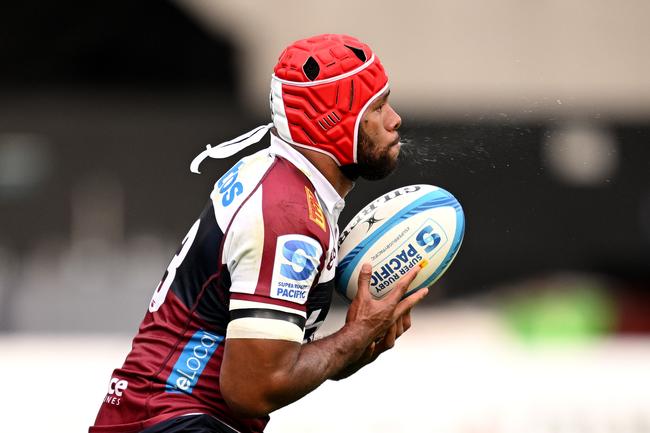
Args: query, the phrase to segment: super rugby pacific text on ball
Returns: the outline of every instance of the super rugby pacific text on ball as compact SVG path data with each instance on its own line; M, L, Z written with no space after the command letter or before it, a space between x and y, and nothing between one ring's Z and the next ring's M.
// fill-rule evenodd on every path
M429 185L412 185L396 189L374 200L360 211L345 228L339 238L339 264L337 268L337 290L350 301L356 294L358 277L362 264L368 261L372 266L370 292L376 298L381 298L391 291L399 279L415 266L422 268L407 290L405 297L421 288L431 286L447 269L457 254L463 239L465 222L462 207L453 195L441 188Z

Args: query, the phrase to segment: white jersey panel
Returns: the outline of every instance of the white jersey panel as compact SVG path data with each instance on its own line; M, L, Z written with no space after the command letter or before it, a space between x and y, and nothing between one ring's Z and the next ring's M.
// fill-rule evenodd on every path
M325 263L318 280L318 284L329 282L335 278L336 267L338 263L337 253L338 247L337 237L338 229L334 224L334 228L330 222L331 231L330 229L330 238L329 249L326 253L325 259Z
M330 237L329 248L326 254L323 268L319 277L318 284L326 283L334 279L337 265L338 263L338 239L339 231L337 221L337 217L332 216L327 210L327 208L323 203L322 199L319 196L319 202L324 211L330 230Z
M216 183L210 197L214 205L215 216L220 229L225 233L229 224L237 210L252 192L273 162L275 157L271 156L266 148L256 153L240 160L225 173Z
M262 208L262 186L260 186L242 207L230 227L224 243L222 261L228 268L232 280L231 292L246 293L253 294L256 289L261 266L264 244L264 224Z

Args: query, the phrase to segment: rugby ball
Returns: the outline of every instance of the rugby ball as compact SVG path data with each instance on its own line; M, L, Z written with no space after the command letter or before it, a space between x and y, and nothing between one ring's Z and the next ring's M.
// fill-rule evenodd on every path
M370 293L379 300L392 290L399 279L415 266L420 266L421 270L407 289L406 296L422 288L431 286L448 268L457 254L463 239L465 223L462 207L453 195L441 188L430 185L412 185L396 189L376 199L363 208L350 222L340 234L338 255L340 259L336 274L336 285L338 292L351 301L356 295L359 272L363 263L368 262L372 265Z

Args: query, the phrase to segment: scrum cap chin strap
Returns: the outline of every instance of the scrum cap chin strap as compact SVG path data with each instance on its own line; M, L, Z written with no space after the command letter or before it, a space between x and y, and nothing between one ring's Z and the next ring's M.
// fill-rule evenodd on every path
M221 159L226 158L235 154L249 146L259 142L274 125L270 123L258 127L231 140L219 144L213 147L209 143L206 147L206 149L194 158L190 165L190 169L192 173L200 174L199 167L202 162L207 158Z

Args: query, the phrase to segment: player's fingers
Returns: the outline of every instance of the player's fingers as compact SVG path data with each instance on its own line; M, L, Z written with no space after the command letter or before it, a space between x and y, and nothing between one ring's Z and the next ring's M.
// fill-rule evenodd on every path
M397 326L395 322L388 330L381 343L381 350L382 352L391 348L394 347L395 341L397 337Z
M376 348L376 343L372 342L366 349L363 354L359 361L360 362L364 364L370 361L374 356L374 355Z
M372 267L371 267L370 263L364 263L361 268L358 277L357 296L363 299L370 297L370 291L369 293Z
M409 329L410 329L412 323L411 320L411 311L409 308L402 317L403 332L404 331L405 332Z
M415 266L411 270L400 279L394 288L389 295L395 301L396 301L402 298L411 283L415 278L417 274L421 268L419 266Z
M428 293L428 288L425 288L418 290L399 302L395 309L394 316L396 318L404 315L407 311L411 309L425 297Z
M403 316L402 316L398 318L396 322L396 339L400 337L404 332Z

